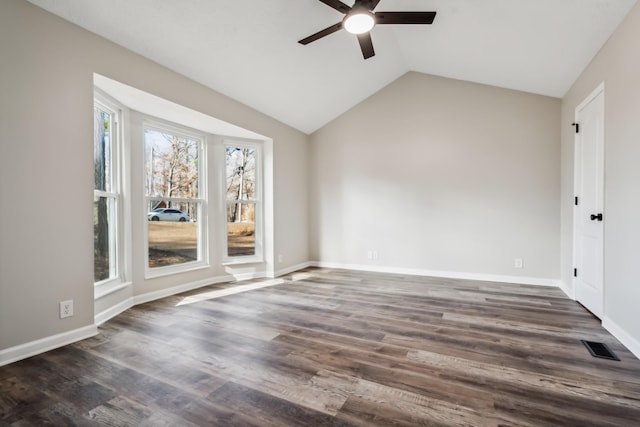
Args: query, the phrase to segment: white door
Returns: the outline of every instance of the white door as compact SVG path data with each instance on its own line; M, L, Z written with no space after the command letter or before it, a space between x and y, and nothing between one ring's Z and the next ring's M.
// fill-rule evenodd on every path
M603 212L604 194L604 86L601 86L576 109L575 168L575 198L574 222L575 226L574 243L575 255L574 286L576 299L597 317L602 318L604 302L604 278L603 267L604 247L603 242L605 217Z

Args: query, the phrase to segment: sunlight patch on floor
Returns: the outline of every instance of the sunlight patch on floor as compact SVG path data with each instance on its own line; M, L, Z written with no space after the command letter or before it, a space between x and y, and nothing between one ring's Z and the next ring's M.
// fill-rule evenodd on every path
M307 279L315 277L316 275L312 273L304 272L302 273L296 273L292 274L291 279L293 282Z
M263 288L281 284L286 282L282 279L273 279L260 282L241 285L223 289L206 292L186 297L175 306L180 306L199 302L218 298L226 296Z

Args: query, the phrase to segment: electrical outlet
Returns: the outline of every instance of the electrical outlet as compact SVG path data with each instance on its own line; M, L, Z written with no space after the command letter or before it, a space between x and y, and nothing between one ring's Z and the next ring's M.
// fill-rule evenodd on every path
M519 269L523 268L523 259L521 258L515 258L514 263L514 268L518 268Z
M73 300L68 300L66 301L62 301L59 303L60 307L60 316L61 320L63 318L72 317L74 313L73 306Z
M279 254L278 257L278 262L281 263L283 262L284 258L282 254Z

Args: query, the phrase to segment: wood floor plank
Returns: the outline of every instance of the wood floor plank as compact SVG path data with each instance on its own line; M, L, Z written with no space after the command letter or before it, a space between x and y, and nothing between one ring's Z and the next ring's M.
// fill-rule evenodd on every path
M278 279L216 284L133 307L101 326L95 337L0 368L0 425L227 426L513 426L640 426L640 362L587 311L556 288L308 267ZM603 341L622 359L618 362L592 358L579 339Z
M638 408L640 404L640 388L633 384L625 384L625 394L619 394L619 382L610 381L606 382L596 381L587 382L572 380L500 366L493 364L477 362L418 350L412 350L407 355L408 359L423 363L432 368L438 368L441 376L449 379L462 380L471 384L476 384L491 388L500 388L508 385L513 388L532 389L532 393L554 393L581 398L586 396L592 401L600 402L605 401L618 407ZM459 368L464 365L464 369Z
M218 405L224 406L235 413L250 414L251 418L251 423L260 426L272 426L276 427L287 426L304 426L315 427L344 425L338 422L334 416L330 415L294 404L288 401L260 391L231 382L229 382L222 388L211 395L211 401Z

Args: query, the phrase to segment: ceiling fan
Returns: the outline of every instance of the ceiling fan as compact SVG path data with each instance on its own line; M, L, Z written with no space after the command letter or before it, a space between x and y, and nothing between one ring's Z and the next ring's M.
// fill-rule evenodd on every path
M300 44L305 45L331 34L343 28L349 32L356 35L365 60L375 55L371 37L369 31L377 24L432 24L437 12L372 12L381 0L355 0L354 6L350 7L339 0L318 0L345 15L344 19L340 22L311 35L299 41Z

